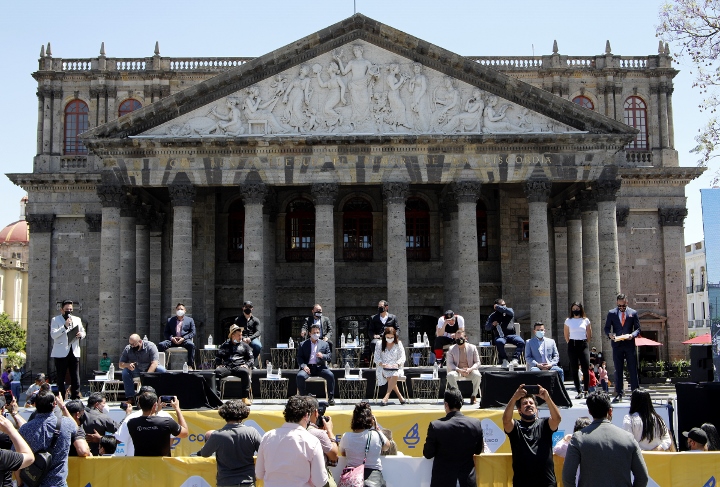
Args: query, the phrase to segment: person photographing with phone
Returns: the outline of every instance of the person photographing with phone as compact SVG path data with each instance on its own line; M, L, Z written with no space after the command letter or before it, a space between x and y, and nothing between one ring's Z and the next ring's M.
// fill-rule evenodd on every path
M332 419L328 416L324 416L328 405L325 401L318 402L316 398L311 396L303 396L307 402L311 412L307 431L319 440L324 455L328 478L328 485L331 487L337 485L329 468L337 465L339 449L333 429Z
M65 300L61 302L62 314L54 317L50 323L50 334L53 341L51 356L54 360L57 376L57 383L59 391L64 395L66 394L66 386L65 382L66 372L70 370L71 388L70 399L79 399L80 385L80 340L86 337L86 333L80 318L73 315L73 300Z
M168 399L176 414L177 421L167 417L157 416L157 411L160 406L157 395L152 392L144 392L138 396L138 403L142 411L142 416L129 420L127 427L135 448L134 456L171 456L170 435L180 438L186 438L189 434L188 428L181 411L179 403L176 397L162 396L163 399Z

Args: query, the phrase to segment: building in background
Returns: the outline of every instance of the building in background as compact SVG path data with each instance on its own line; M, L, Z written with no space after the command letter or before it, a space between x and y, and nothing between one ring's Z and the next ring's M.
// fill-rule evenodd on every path
M710 332L710 317L707 281L707 269L704 244L702 241L685 246L686 281L687 293L688 326L689 332L694 332L698 335Z
M706 260L708 277L707 284L709 307L709 317L712 322L711 328L712 345L715 368L715 380L720 382L720 187L701 190L701 199Z
M0 232L0 312L6 313L10 319L19 323L27 331L28 295L29 232L25 216L25 210L28 198L26 196L21 199L20 206L20 219L4 227Z

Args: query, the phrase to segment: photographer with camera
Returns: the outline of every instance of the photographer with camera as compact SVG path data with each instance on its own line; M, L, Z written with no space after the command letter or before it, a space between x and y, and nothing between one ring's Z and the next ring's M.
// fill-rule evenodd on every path
M334 487L336 483L329 468L337 465L339 451L337 441L333 431L332 419L325 415L328 404L324 401L318 402L316 398L311 396L304 396L311 412L310 419L308 426L308 432L319 439L325 459L325 464L328 471L328 482L325 486Z
M171 435L180 438L187 438L189 432L176 396L161 396L160 403L156 394L152 392L145 392L139 396L138 401L139 405L142 410L142 416L127 421L127 428L135 446L135 456L171 456L170 439ZM177 422L171 418L158 416L156 413L161 403L169 404L174 408L177 418Z

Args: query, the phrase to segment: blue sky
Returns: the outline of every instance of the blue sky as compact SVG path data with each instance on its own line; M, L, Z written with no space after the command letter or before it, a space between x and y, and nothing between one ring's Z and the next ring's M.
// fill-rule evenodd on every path
M6 114L0 121L5 156L0 161L0 173L32 172L32 159L36 152L37 86L30 74L37 69L40 46L51 41L53 56L68 58L96 57L104 40L107 57L151 57L157 40L162 56L258 56L353 15L353 0L286 0L240 1L206 0L202 2L155 0L113 2L65 0L60 1L6 2L0 20L0 42L3 66L2 104ZM655 32L661 0L628 1L606 0L600 3L557 0L543 2L519 0L503 2L479 0L357 0L357 10L370 17L462 55L539 55L552 53L553 40L557 40L560 54L592 55L604 52L606 38L610 40L613 53L621 55L649 55L657 53L658 42ZM706 115L699 113L700 94L693 89L689 65L678 65L673 98L676 148L683 166L696 166L697 156L688 153L694 145L693 138ZM703 239L699 189L708 187L718 164L714 167L687 187L689 213L685 232L687 244ZM1 175L0 180L0 227L17 220L23 191Z

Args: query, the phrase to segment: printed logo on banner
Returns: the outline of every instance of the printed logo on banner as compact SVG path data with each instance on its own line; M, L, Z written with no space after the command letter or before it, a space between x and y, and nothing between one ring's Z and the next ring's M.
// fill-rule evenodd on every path
M252 420L247 420L243 422L243 424L249 427L253 428L259 433L261 437L265 434L265 432L261 426L256 422Z
M212 487L205 479L199 476L191 476L179 487Z
M403 438L404 443L409 447L407 448L413 449L418 444L420 440L419 427L418 423L415 423L406 434Z
M552 434L552 444L553 448L556 446L559 441L563 439L564 435L564 430L559 430Z
M171 445L171 450L175 449L179 444L181 440L180 438L174 437L176 438L172 438Z
M703 487L716 487L716 480L714 476L711 476L708 480L704 485Z
M496 452L501 445L505 442L506 436L503 430L496 425L492 420L485 418L481 422L484 440L492 453Z

